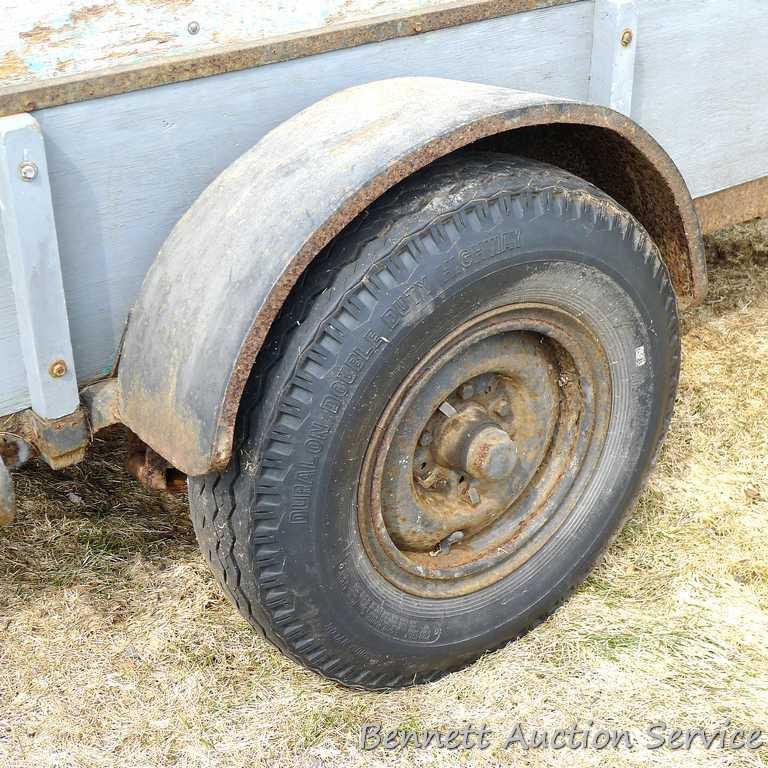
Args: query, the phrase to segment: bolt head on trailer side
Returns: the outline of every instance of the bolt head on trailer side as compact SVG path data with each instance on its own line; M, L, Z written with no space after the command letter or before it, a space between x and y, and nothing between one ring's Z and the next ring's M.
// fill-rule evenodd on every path
M277 21L263 4L264 38L244 42L237 20L199 0L180 17L173 4L160 4L136 24L166 25L176 59L139 49L119 68L88 72L89 53L109 35L116 56L124 50L112 12L135 13L131 4L84 16L78 0L67 0L71 19L47 34L79 42L64 77L50 78L50 59L29 76L30 35L14 34L4 43L20 63L0 86L0 446L0 524L13 521L12 475L34 449L54 468L80 461L94 432L119 422L131 431L127 465L150 488L173 491L188 476L191 512L200 544L221 584L245 618L288 655L345 685L377 689L434 679L531 628L570 592L609 544L636 499L669 423L679 369L678 306L699 302L707 291L701 232L766 212L768 141L744 125L766 125L768 86L746 75L733 50L758 44L745 33L768 15L759 0L743 3L736 15L714 0L671 5L660 0L472 0L456 3L397 0L381 18L375 0L345 5L350 17L314 30L336 11L332 0ZM672 47L679 52L672 78L668 54Z

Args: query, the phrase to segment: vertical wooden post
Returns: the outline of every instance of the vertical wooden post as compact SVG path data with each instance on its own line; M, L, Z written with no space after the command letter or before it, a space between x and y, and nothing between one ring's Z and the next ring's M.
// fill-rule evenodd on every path
M631 115L635 62L635 54L638 38L638 16L635 0L594 0L593 42L590 73L589 99L594 103L609 107L628 116Z
M43 137L38 122L30 114L18 114L0 118L0 211L15 301L17 322L32 408L41 418L55 419L72 413L80 406L51 197Z

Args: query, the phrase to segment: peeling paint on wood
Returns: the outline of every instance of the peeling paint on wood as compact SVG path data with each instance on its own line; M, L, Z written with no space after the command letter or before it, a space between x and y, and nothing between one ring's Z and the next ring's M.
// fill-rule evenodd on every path
M216 0L114 0L98 3L88 0L49 0L40 4L11 0L0 0L0 86L38 82L63 75L71 76L102 69L110 65L133 65L172 56L205 52L224 46L237 45L386 15L406 13L456 5L454 0L271 0L245 4L221 3ZM189 22L198 23L200 32L190 35Z
M74 24L77 24L97 19L106 14L111 10L115 8L115 3L90 5L74 10L70 14L70 18Z
M321 53L390 40L521 13L575 3L589 5L589 0L324 0L298 10L300 0L269 0L232 20L226 7L209 14L205 7L212 0L116 0L106 4L82 6L58 18L57 25L32 21L9 11L15 22L6 30L0 29L0 51L6 46L15 59L5 78L0 76L0 115L27 111L281 62ZM144 12L136 21L134 5L144 5ZM169 21L167 6L174 7Z
M28 76L29 71L25 62L15 51L11 50L0 56L0 82L10 81L16 79L23 79Z

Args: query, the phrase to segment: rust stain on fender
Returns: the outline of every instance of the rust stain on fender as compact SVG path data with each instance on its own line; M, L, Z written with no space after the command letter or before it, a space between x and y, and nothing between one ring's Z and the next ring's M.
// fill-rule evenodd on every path
M348 89L320 101L274 129L213 182L174 228L147 276L128 329L119 374L125 424L174 465L191 475L224 468L229 460L240 398L259 350L289 291L315 256L362 211L396 183L439 158L470 145L487 146L543 159L579 174L605 190L642 222L659 247L681 300L700 301L707 290L703 248L696 211L677 168L656 142L632 121L608 109L526 92L434 78L397 78ZM295 214L297 195L301 196L301 214Z

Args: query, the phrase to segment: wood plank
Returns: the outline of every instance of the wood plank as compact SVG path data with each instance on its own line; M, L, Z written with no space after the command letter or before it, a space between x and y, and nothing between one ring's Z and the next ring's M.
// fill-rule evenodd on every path
M406 36L583 0L313 0L312 4L293 0L263 0L245 5L221 4L212 0L111 0L83 6L83 0L63 0L53 15L49 9L41 18L38 5L7 0L6 25L0 28L0 116L233 71Z
M594 103L607 106L626 115L630 114L634 79L637 21L637 8L634 0L596 0L595 4L589 90L589 100Z
M325 0L262 0L244 5L211 0L59 0L55 3L31 3L24 0L3 0L0 8L4 22L0 30L0 82L6 85L39 81L97 71L116 66L136 64L216 50L228 46L246 44L389 14L403 14L447 5L447 0Z
M768 174L768 84L763 69L765 58L765 40L761 33L768 20L768 4L763 0L681 0L671 3L666 0L644 0L637 5L639 14L635 81L631 116L655 137L677 163L694 198Z
M30 114L0 117L0 214L3 220L4 239L12 283L21 350L27 377L27 386L33 408L43 418L56 419L72 413L78 408L79 401L64 294L44 143L39 124Z
M23 360L15 304L10 275L10 268L5 249L2 221L0 219L0 362L0 416L29 407L31 402Z

